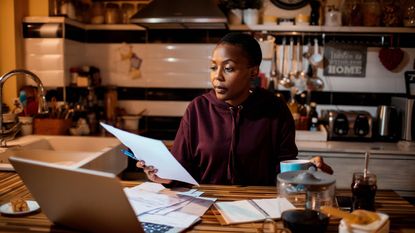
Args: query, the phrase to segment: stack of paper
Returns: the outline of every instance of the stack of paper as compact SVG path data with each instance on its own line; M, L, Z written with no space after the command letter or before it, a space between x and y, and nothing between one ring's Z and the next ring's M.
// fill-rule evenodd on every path
M186 228L197 222L200 218L209 208L215 201L217 199L211 198L199 197L203 193L193 189L185 193L181 192L177 192L167 191L161 184L147 182L131 188L125 188L124 190L134 210L140 221L168 225L181 228Z
M245 200L226 202L219 202L215 203L216 208L217 208L226 224L230 224L251 222L262 221L268 218L275 219L281 218L281 213L286 210L295 208L296 207L285 198L276 198L272 199L261 199Z

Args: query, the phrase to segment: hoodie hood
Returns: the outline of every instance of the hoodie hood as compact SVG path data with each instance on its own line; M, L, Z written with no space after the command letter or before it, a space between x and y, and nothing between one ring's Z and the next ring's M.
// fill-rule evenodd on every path
M148 5L134 15L133 15L129 22L151 29L227 29L227 20L224 14L212 0L152 0Z

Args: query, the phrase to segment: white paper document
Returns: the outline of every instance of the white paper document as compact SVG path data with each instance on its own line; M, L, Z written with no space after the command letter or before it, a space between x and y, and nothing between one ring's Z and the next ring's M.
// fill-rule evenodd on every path
M176 192L162 188L157 184L146 182L134 187L124 189L125 192L129 201L140 221L168 225L185 229L201 219L200 218L216 200L215 198L209 198L193 196L195 192L200 192L193 189L188 192Z
M137 159L145 161L146 165L151 165L158 169L157 175L161 178L175 180L195 185L199 185L197 182L177 160L173 156L167 148L162 141L145 137L135 134L124 131L116 128L107 124L100 122L101 126L111 133L127 147L131 149Z
M281 218L281 213L286 210L296 208L285 198L276 198L272 199L261 199L245 200L226 202L220 202L214 203L223 218L227 224L231 224L251 222L261 221L267 218L276 219Z

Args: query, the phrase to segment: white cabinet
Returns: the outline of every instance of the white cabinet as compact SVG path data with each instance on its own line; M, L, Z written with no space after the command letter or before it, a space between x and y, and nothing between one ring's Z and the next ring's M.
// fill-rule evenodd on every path
M415 155L393 154L373 153L372 151L369 162L369 171L377 175L377 179L378 189L391 189L403 196L415 196ZM365 162L364 159L364 153L325 152L303 151L300 150L298 157L302 159L308 159L314 156L319 155L323 157L325 162L333 168L336 179L336 188L350 188L353 172L363 171Z
M41 79L44 86L47 87L59 87L68 86L70 81L69 72L70 67L76 67L84 65L84 44L76 41L62 38L24 38L24 48L25 68L33 72ZM28 84L34 84L30 80Z

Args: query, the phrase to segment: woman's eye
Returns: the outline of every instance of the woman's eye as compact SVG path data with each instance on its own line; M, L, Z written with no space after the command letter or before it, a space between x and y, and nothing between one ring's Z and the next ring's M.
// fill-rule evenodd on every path
M229 73L233 71L234 69L230 67L226 67L224 68L225 72Z
M210 66L209 70L210 69L212 71L213 71L217 70L217 66Z

